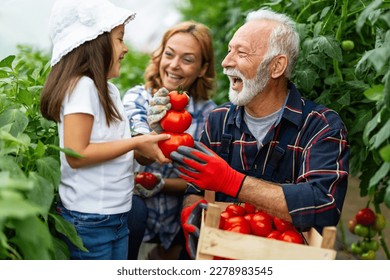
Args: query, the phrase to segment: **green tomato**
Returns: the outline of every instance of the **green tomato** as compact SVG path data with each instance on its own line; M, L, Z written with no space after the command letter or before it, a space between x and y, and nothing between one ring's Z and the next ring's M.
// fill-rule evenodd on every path
M351 253L358 255L359 255L363 252L362 248L358 245L360 244L354 243L353 243L350 245L350 249Z
M378 251L379 247L379 242L376 240L372 240L370 241L369 241L367 245L368 245L368 249L374 251L374 252Z
M368 250L370 251L361 254L361 259L364 260L375 260L376 258L376 252L372 250Z
M380 213L378 213L377 212L375 221L373 227L373 228L378 231L381 231L385 228L386 224L386 220L384 216Z
M360 224L356 224L354 232L357 235L363 237L367 237L369 233L369 228L366 226Z
M353 41L351 40L344 40L343 42L342 40L341 46L344 51L349 51L353 50L355 46Z
M368 226L368 233L367 237L372 238L376 236L378 232L370 226L369 228Z

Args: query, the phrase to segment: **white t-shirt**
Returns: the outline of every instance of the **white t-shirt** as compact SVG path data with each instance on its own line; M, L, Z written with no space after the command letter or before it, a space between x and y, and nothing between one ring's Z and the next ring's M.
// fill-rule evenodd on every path
M109 161L85 167L74 169L69 166L64 153L60 154L61 164L61 180L59 188L59 193L64 207L70 210L87 213L108 214L114 214L123 213L129 211L131 207L131 202L134 176L133 171L133 161L134 153L131 151L121 156ZM110 95L115 105L122 117L122 121L111 123L110 127L107 126L104 110L99 101L97 89L92 79L83 76L78 82L72 93L64 99L61 110L61 121L58 125L58 129L60 140L60 147L64 147L64 127L63 125L64 115L75 113L84 113L93 115L94 121L92 129L90 143L96 143L112 141L131 137L129 123L125 113L118 89L112 84L108 82L108 87Z

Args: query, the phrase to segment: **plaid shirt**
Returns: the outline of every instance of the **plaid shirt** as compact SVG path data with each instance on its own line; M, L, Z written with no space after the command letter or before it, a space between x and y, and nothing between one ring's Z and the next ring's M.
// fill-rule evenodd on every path
M160 193L155 196L144 200L148 208L148 217L145 234L143 241L149 241L155 237L158 236L164 248L168 249L176 235L180 229L180 215L183 197L175 195L171 195ZM138 134L146 134L151 131L147 122L147 111L149 106L149 102L152 97L151 93L142 86L136 86L127 91L123 98L124 107L130 123L130 127L133 135ZM192 116L192 124L186 132L192 135L198 141L206 120L209 114L217 105L211 100L203 100L195 102L191 98L186 109ZM162 178L175 178L179 177L174 173L172 164L164 165L155 163L148 166L138 166L138 171L144 171L161 174Z
M325 107L303 99L294 85L290 84L290 92L280 118L269 130L260 148L257 147L256 140L249 130L243 118L244 107L237 107L228 115L229 108L233 105L228 103L218 107L210 114L200 140L215 152L227 160L231 167L240 172L248 175L281 184L290 214L296 227L302 230L314 227L321 232L324 226L338 224L347 188L349 149L346 129L342 121L337 113ZM282 142L287 142L285 152L276 164L274 169L270 168L278 146ZM223 143L226 139L226 130L230 130L231 140L228 154L223 154ZM233 201L234 199L218 192L215 198L220 201ZM199 194L199 190L188 188L187 193ZM313 104L311 109L305 113L304 107L308 108L308 103Z

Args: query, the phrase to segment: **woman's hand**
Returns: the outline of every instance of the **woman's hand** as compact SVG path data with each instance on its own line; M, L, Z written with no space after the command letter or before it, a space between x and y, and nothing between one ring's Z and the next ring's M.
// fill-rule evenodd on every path
M160 120L166 115L166 113L171 107L169 92L166 88L160 88L153 96L150 102L149 107L147 114L147 120L149 125L155 132L160 133L163 131L160 124Z

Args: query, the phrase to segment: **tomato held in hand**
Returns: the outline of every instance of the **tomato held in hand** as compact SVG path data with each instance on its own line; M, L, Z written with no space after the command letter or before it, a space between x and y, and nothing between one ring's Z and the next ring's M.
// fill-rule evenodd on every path
M359 210L355 217L357 221L358 224L361 224L365 226L369 226L373 224L374 224L375 220L376 217L374 212L369 208L364 208L360 210Z
M170 102L172 107L170 108L177 111L179 111L184 110L187 105L189 101L189 97L187 93L184 91L176 90L169 92Z
M183 110L179 111L172 110L168 110L165 116L161 119L160 124L164 131L170 132L181 133L182 133L187 130L190 126L192 122L192 118L191 114L187 111Z
M186 133L185 133L164 132L160 134L168 134L171 136L169 139L158 142L158 145L165 156L165 157L170 158L170 154L174 151L177 151L178 147L181 146L187 146L192 148L194 145L194 140L192 136L190 134Z
M137 174L135 178L135 183L138 184L142 185L145 188L149 190L153 189L158 183L158 179L153 173L147 172L141 172Z
M304 240L300 233L295 230L288 230L284 232L280 235L280 236L279 240L287 242L290 242L300 244L304 244Z

